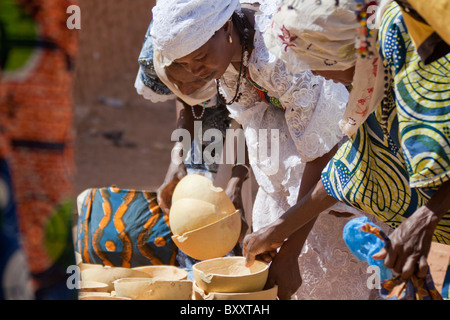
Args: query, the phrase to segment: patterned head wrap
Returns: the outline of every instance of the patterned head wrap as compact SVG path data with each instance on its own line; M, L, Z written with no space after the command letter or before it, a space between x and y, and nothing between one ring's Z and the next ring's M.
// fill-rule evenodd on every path
M306 70L345 70L355 66L355 74L347 108L343 118L340 122L340 129L348 136L352 136L379 104L383 97L384 82L383 75L384 67L377 49L376 34L375 30L379 24L379 20L389 0L372 1L368 0L283 0L278 12L273 17L272 25L265 30L264 39L268 49L278 57L286 62L291 71L296 73ZM369 46L372 54L367 54Z
M214 34L218 30L231 18L233 12L240 9L240 4L239 0L165 0L159 1L153 9L153 27L151 33L156 48L160 50L163 55L172 61L185 56L196 50L206 43Z
M154 47L153 42L150 36L150 31L152 27L152 22L150 25L146 33L144 42L138 59L139 69L135 83L135 87L138 93L148 100L154 103L163 102L176 99L175 94L161 81L156 72L154 64Z
M272 26L268 28L264 34L264 38L267 45L274 54L288 63L293 72L308 70L346 70L355 65L356 58L355 41L355 31L359 24L353 9L355 1L347 0L340 0L337 6L335 0L308 0L300 1L287 0L283 1L279 10L274 16ZM301 64L298 58L301 57Z

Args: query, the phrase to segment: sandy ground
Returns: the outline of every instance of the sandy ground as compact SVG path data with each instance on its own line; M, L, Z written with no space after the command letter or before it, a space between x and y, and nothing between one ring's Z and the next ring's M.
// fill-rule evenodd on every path
M153 104L138 96L134 88L134 82L137 70L137 59L146 29L151 18L151 9L155 0L133 0L132 4L126 0L111 0L107 2L80 0L82 16L82 28L80 32L80 48L74 92L75 104L76 164L75 195L88 188L95 187L105 187L113 185L124 188L155 190L163 180L170 158L171 143L170 136L175 124L175 108L174 103ZM444 275L450 256L450 246L434 245L428 259L436 285L441 288Z
M450 246L436 243L433 243L430 253L428 257L428 261L430 266L432 276L436 286L440 290L441 290L447 268L450 258Z

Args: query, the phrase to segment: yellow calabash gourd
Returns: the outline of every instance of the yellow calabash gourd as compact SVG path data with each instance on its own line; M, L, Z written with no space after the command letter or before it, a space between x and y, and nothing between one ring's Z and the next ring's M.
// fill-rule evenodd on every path
M193 174L185 177L177 184L172 197L172 204L169 216L170 226L174 235L182 235L187 232L200 228L217 221L235 212L236 209L231 200L222 188L215 187L210 179L200 175Z
M236 210L231 200L222 188L214 186L211 180L201 175L192 174L185 177L177 184L172 197L172 203L175 203L177 200L187 198L201 200L212 204L218 206L219 211L231 213Z
M235 207L230 199L222 188L215 187L210 179L199 175L188 175L180 181L174 191L169 217L170 227L173 234L172 238L179 249L188 255L199 260L203 260L220 257L226 254L234 247L238 240L241 228L240 212Z
M193 300L193 282L188 280L169 281L140 278L123 278L114 281L114 286L117 297L129 298L133 300Z
M108 286L105 292L111 292L114 288L113 282L118 279L125 278L137 277L144 278L150 278L149 274L145 272L128 268L119 267L101 266L96 265L81 270L81 281L95 281L99 282L104 283Z
M262 291L267 281L269 270L269 265L262 261L256 260L251 267L246 267L246 257L233 256L235 257L222 257L196 263L193 267L193 273L196 283L200 289L204 290L206 294L213 292L228 293L245 293Z
M188 232L180 236L178 235L173 235L172 238L176 246L185 253L191 257L198 260L204 260L221 257L225 255L231 251L238 241L241 228L241 220L239 211L238 211L218 221L201 228Z
M169 217L170 224L173 234L182 235L190 231L198 229L217 221L227 216L230 213L226 212L221 213L218 207L210 203L201 200L184 198L178 200L172 205Z

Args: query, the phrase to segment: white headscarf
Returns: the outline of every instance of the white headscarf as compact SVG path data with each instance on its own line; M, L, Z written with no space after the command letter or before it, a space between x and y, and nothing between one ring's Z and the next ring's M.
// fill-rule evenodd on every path
M279 11L274 15L272 25L264 32L264 39L268 49L278 57L286 62L287 66L295 73L305 70L346 70L355 65L355 74L347 108L343 118L340 122L340 127L344 134L351 136L356 132L359 127L376 108L382 100L384 91L383 64L377 48L376 35L367 39L373 49L374 56L362 57L357 54L355 47L358 41L357 32L361 27L357 20L355 9L355 0L336 0L306 0L300 1L284 0L281 5ZM378 21L381 9L379 9L376 16ZM378 26L375 22L373 27Z
M233 12L240 9L240 4L239 0L165 0L159 1L153 9L153 26L151 33L155 47L160 50L165 57L172 61L185 56L196 50L206 43L214 34L218 30L231 18Z

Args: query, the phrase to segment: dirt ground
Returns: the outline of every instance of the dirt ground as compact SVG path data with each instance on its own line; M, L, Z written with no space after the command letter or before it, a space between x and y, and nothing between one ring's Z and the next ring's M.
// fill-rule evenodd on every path
M155 190L163 180L170 158L171 143L170 136L175 124L175 107L173 102L153 104L139 96L134 88L134 82L138 68L137 60L145 33L151 18L151 10L156 0L120 0L98 1L79 0L81 11L80 49L78 59L74 90L75 110L75 140L77 172L75 182L75 195L90 187L105 187L113 185L124 188ZM446 266L450 257L450 246L433 245L429 260L436 285L441 288Z

